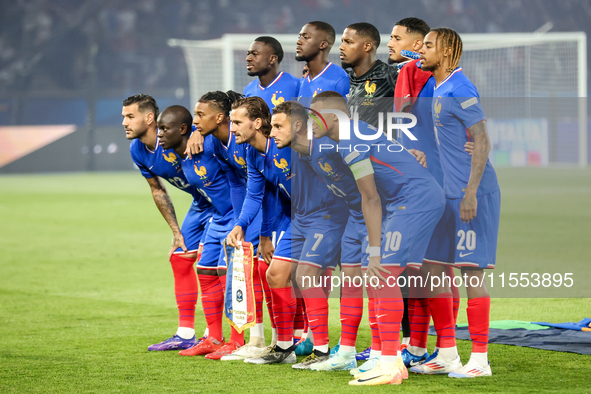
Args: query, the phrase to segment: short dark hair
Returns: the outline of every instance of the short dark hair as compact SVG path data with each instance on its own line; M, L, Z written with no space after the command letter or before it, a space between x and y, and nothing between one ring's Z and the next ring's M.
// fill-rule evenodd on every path
M261 37L257 37L254 41L263 43L271 48L273 52L273 54L277 56L278 63L281 63L282 59L283 59L284 53L281 45L279 41L273 37L269 36L259 36Z
M297 118L301 120L305 123L308 119L308 115L307 111L299 102L293 101L286 101L276 106L273 110L273 115L284 114L288 117L293 118Z
M261 131L267 138L270 136L271 126L270 119L271 121L271 114L269 109L265 101L259 97L253 96L251 97L245 97L240 99L236 101L232 104L232 110L240 108L245 108L247 113L248 118L252 121L256 120L258 118L262 120Z
M319 30L325 32L328 36L328 40L329 46L330 46L334 45L336 36L335 29L329 24L325 22L321 21L311 21L313 22L308 22L307 24L315 26L317 30Z
M356 34L362 37L368 37L371 41L376 50L379 46L381 41L379 32L377 28L373 25L369 23L364 22L354 23L346 27L356 31Z
M341 105L347 108L347 102L345 98L339 93L335 91L323 91L315 96L312 100L311 104L318 102L331 102L336 104Z
M226 92L220 91L215 91L209 92L203 95L198 101L199 102L217 106L219 110L225 114L225 116L229 116L232 105L235 101L243 97L243 95L234 91L230 90Z
M129 106L133 104L138 104L138 110L143 113L150 112L154 113L154 119L157 119L159 115L159 108L157 104L155 99L151 96L144 94L137 94L129 97L123 101L123 106Z
M401 26L407 28L407 34L421 34L424 38L431 30L430 26L423 20L419 18L413 17L409 17L398 21L395 25Z
M179 105L175 105L165 108L162 112L162 116L165 116L170 113L179 124L186 124L189 131L191 130L191 126L192 124L193 118L189 110L183 106Z

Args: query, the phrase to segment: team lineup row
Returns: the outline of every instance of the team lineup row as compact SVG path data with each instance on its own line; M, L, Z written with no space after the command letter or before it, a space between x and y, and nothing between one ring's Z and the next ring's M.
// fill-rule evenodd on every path
M468 277L482 278L485 268L494 268L500 212L500 192L495 173L487 157L490 150L485 118L477 90L458 66L462 52L461 37L448 28L431 29L421 18L405 18L394 25L389 44L391 66L375 58L381 35L371 23L355 23L344 29L339 49L343 68L328 61L328 54L335 41L335 29L325 22L311 21L300 30L295 59L305 63L305 76L299 79L279 70L284 53L277 39L261 36L250 45L246 60L248 74L257 78L240 93L215 91L201 96L192 114L183 106L171 106L160 112L154 98L140 93L123 101L123 123L133 159L150 186L155 203L172 230L173 242L170 252L179 317L178 333L148 350L181 350L180 354L227 361L240 360L253 364L292 363L294 368L323 371L350 370L354 378L350 385L400 384L410 371L423 374L447 374L456 378L492 375L487 354L490 297L482 279L477 287L467 286L469 330L474 344L469 362L463 367L454 340L459 301L458 289L445 282L434 288L409 287L403 290L393 285L401 275L453 275L454 266ZM256 325L250 329L249 344L233 327L229 342L223 338L222 319L226 282L226 266L222 242L234 247L250 241L260 257L255 259L253 281L256 303ZM364 307L363 288L344 282L341 289L341 336L338 349L329 353L327 288L313 286L330 275L337 266L348 278L369 277L368 308L372 342L364 364L356 367L356 338ZM393 110L413 115L417 125L389 140L376 123ZM173 205L161 179L194 196L192 206L179 228ZM199 287L207 328L203 338L196 340L194 319ZM273 331L271 346L265 346L262 305L266 301ZM437 346L430 356L427 351L427 331L432 317L437 334ZM296 353L309 355L297 364ZM404 336L400 344L401 322Z

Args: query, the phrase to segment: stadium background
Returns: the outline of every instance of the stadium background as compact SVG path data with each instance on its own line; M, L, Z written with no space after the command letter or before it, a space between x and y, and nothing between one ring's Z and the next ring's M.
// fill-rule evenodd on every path
M165 259L170 240L168 228L153 205L147 186L132 165L121 124L121 100L140 91L155 96L161 108L177 103L191 108L187 67L181 49L168 46L168 39L209 40L227 33L264 34L294 34L310 19L330 21L339 34L350 22L367 21L376 25L381 33L389 34L394 22L411 14L425 19L432 26L447 26L465 33L532 32L552 26L550 32L591 31L591 1L508 0L487 3L474 0L393 1L307 0L297 3L261 1L115 0L0 0L0 338L0 392L195 391L308 391L343 392L348 375L294 375L288 366L269 371L214 365L202 359L182 359L174 353L150 355L144 349L175 329L176 313L170 268ZM557 271L579 266L586 275L576 278L588 281L591 170L575 168L576 156L567 168L498 168L503 200L498 260L500 266L543 267ZM404 391L439 392L477 392L538 391L542 388L578 392L589 391L587 375L580 373L591 365L586 356L494 345L490 349L495 375L491 380L449 384L442 380L411 377ZM577 321L590 315L589 298L496 299L492 302L491 319ZM339 335L338 300L331 300L331 346ZM170 190L181 218L190 201L181 193ZM364 317L359 343L369 344L368 327ZM469 354L469 341L458 342L462 358ZM564 293L561 297L589 297L589 293ZM198 311L197 326L204 326L203 315ZM465 322L465 312L461 312L459 322ZM209 378L224 375L226 380Z

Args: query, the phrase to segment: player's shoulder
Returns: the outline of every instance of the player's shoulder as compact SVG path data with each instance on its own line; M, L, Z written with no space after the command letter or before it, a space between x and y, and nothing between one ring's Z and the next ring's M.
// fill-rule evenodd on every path
M295 77L295 76L287 72L283 71L282 73L281 80L285 81L287 83L291 83L299 85L301 82L301 80L302 78Z
M249 83L245 86L243 90L243 94L245 97L249 97L254 95L255 94L258 87L258 83L259 83L258 79L255 79Z
M329 62L323 72L320 75L328 79L341 80L339 79L345 78L349 79L349 73L346 71L340 66L332 62Z
M461 69L454 71L454 75L447 81L449 84L448 88L449 92L449 96L454 97L479 97L478 92L476 87L464 73L463 73Z
M129 147L132 158L137 161L146 150L146 146L138 139L133 139L135 140L132 140Z

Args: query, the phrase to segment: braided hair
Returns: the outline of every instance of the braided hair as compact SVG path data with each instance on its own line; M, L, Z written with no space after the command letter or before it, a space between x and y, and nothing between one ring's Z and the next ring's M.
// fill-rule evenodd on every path
M435 28L430 31L437 33L437 40L439 44L440 42L442 48L450 47L452 52L449 60L449 66L446 71L451 73L458 67L463 51L463 44L460 36L457 32L452 29L448 28Z
M225 116L229 116L232 108L232 104L239 99L243 98L243 94L230 90L226 92L218 91L207 92L197 101L201 103L206 103L212 106L216 106L220 112L223 112Z

